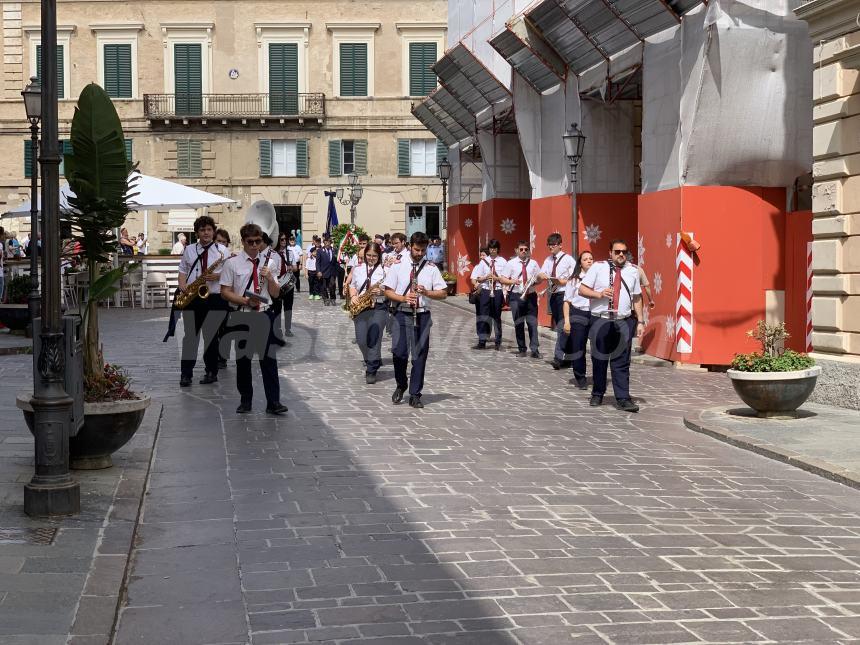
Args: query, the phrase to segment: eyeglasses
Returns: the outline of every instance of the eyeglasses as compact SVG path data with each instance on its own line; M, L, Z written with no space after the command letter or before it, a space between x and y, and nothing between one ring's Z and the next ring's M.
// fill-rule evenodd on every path
M614 249L610 252L614 255L626 255L628 251L627 252L627 249L620 250Z
M256 245L262 243L262 238L249 238L244 240L244 242L250 245Z
M530 249L523 247L518 249L519 252L526 252Z

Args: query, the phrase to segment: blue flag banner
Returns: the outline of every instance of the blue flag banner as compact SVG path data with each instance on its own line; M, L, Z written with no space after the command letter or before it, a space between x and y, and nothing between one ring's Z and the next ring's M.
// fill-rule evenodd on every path
M329 198L325 234L330 236L332 229L338 225L338 220L335 203L336 192L332 191L325 191L324 195Z

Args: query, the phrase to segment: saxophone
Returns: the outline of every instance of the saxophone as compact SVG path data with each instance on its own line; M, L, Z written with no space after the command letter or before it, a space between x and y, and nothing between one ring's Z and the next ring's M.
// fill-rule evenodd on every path
M222 257L204 272L201 273L194 281L187 285L184 292L178 291L174 301L174 307L181 310L185 309L198 297L205 300L210 295L210 290L206 283L208 278L214 274L226 260L235 256L233 254L226 258L222 252Z
M383 278L373 284L362 294L348 300L344 307L349 315L350 319L354 319L363 312L374 307L376 296L372 295L372 290L381 286L385 278L384 274Z

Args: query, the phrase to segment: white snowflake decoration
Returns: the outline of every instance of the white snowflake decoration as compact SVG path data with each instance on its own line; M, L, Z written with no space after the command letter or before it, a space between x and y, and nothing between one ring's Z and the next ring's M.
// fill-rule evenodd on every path
M667 233L665 240L667 248L671 248L673 239L671 233Z
M675 319L673 315L669 315L665 320L665 328L667 336L670 340L675 337L676 329Z
M471 218L466 218L463 223L466 228L470 228L472 227L474 222L473 221Z
M516 225L513 219L509 218L504 218L500 223L500 229L504 234L509 235L513 233L516 229Z
M602 231L598 225L594 224L590 225L587 225L583 233L585 240L592 244L596 243L600 239L602 235Z
M637 264L640 266L644 266L645 262L644 256L646 251L644 243L644 239L642 235L638 233Z
M535 229L534 225L530 225L530 253L534 251L536 244L536 236Z
M457 270L459 274L464 275L470 272L472 267L471 262L467 256L462 254L458 254L457 266Z
M658 294L662 293L663 279L661 273L656 272L653 277L654 291Z

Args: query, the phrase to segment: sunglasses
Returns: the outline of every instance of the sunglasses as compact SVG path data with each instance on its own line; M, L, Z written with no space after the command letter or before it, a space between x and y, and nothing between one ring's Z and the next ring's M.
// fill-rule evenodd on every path
M518 248L519 253L520 252L526 252L530 249L522 247L524 248Z
M250 239L245 239L244 242L250 245L256 245L262 243L262 238L248 238Z
M622 250L618 250L614 249L610 252L614 255L626 255L628 251L627 250L627 249Z

